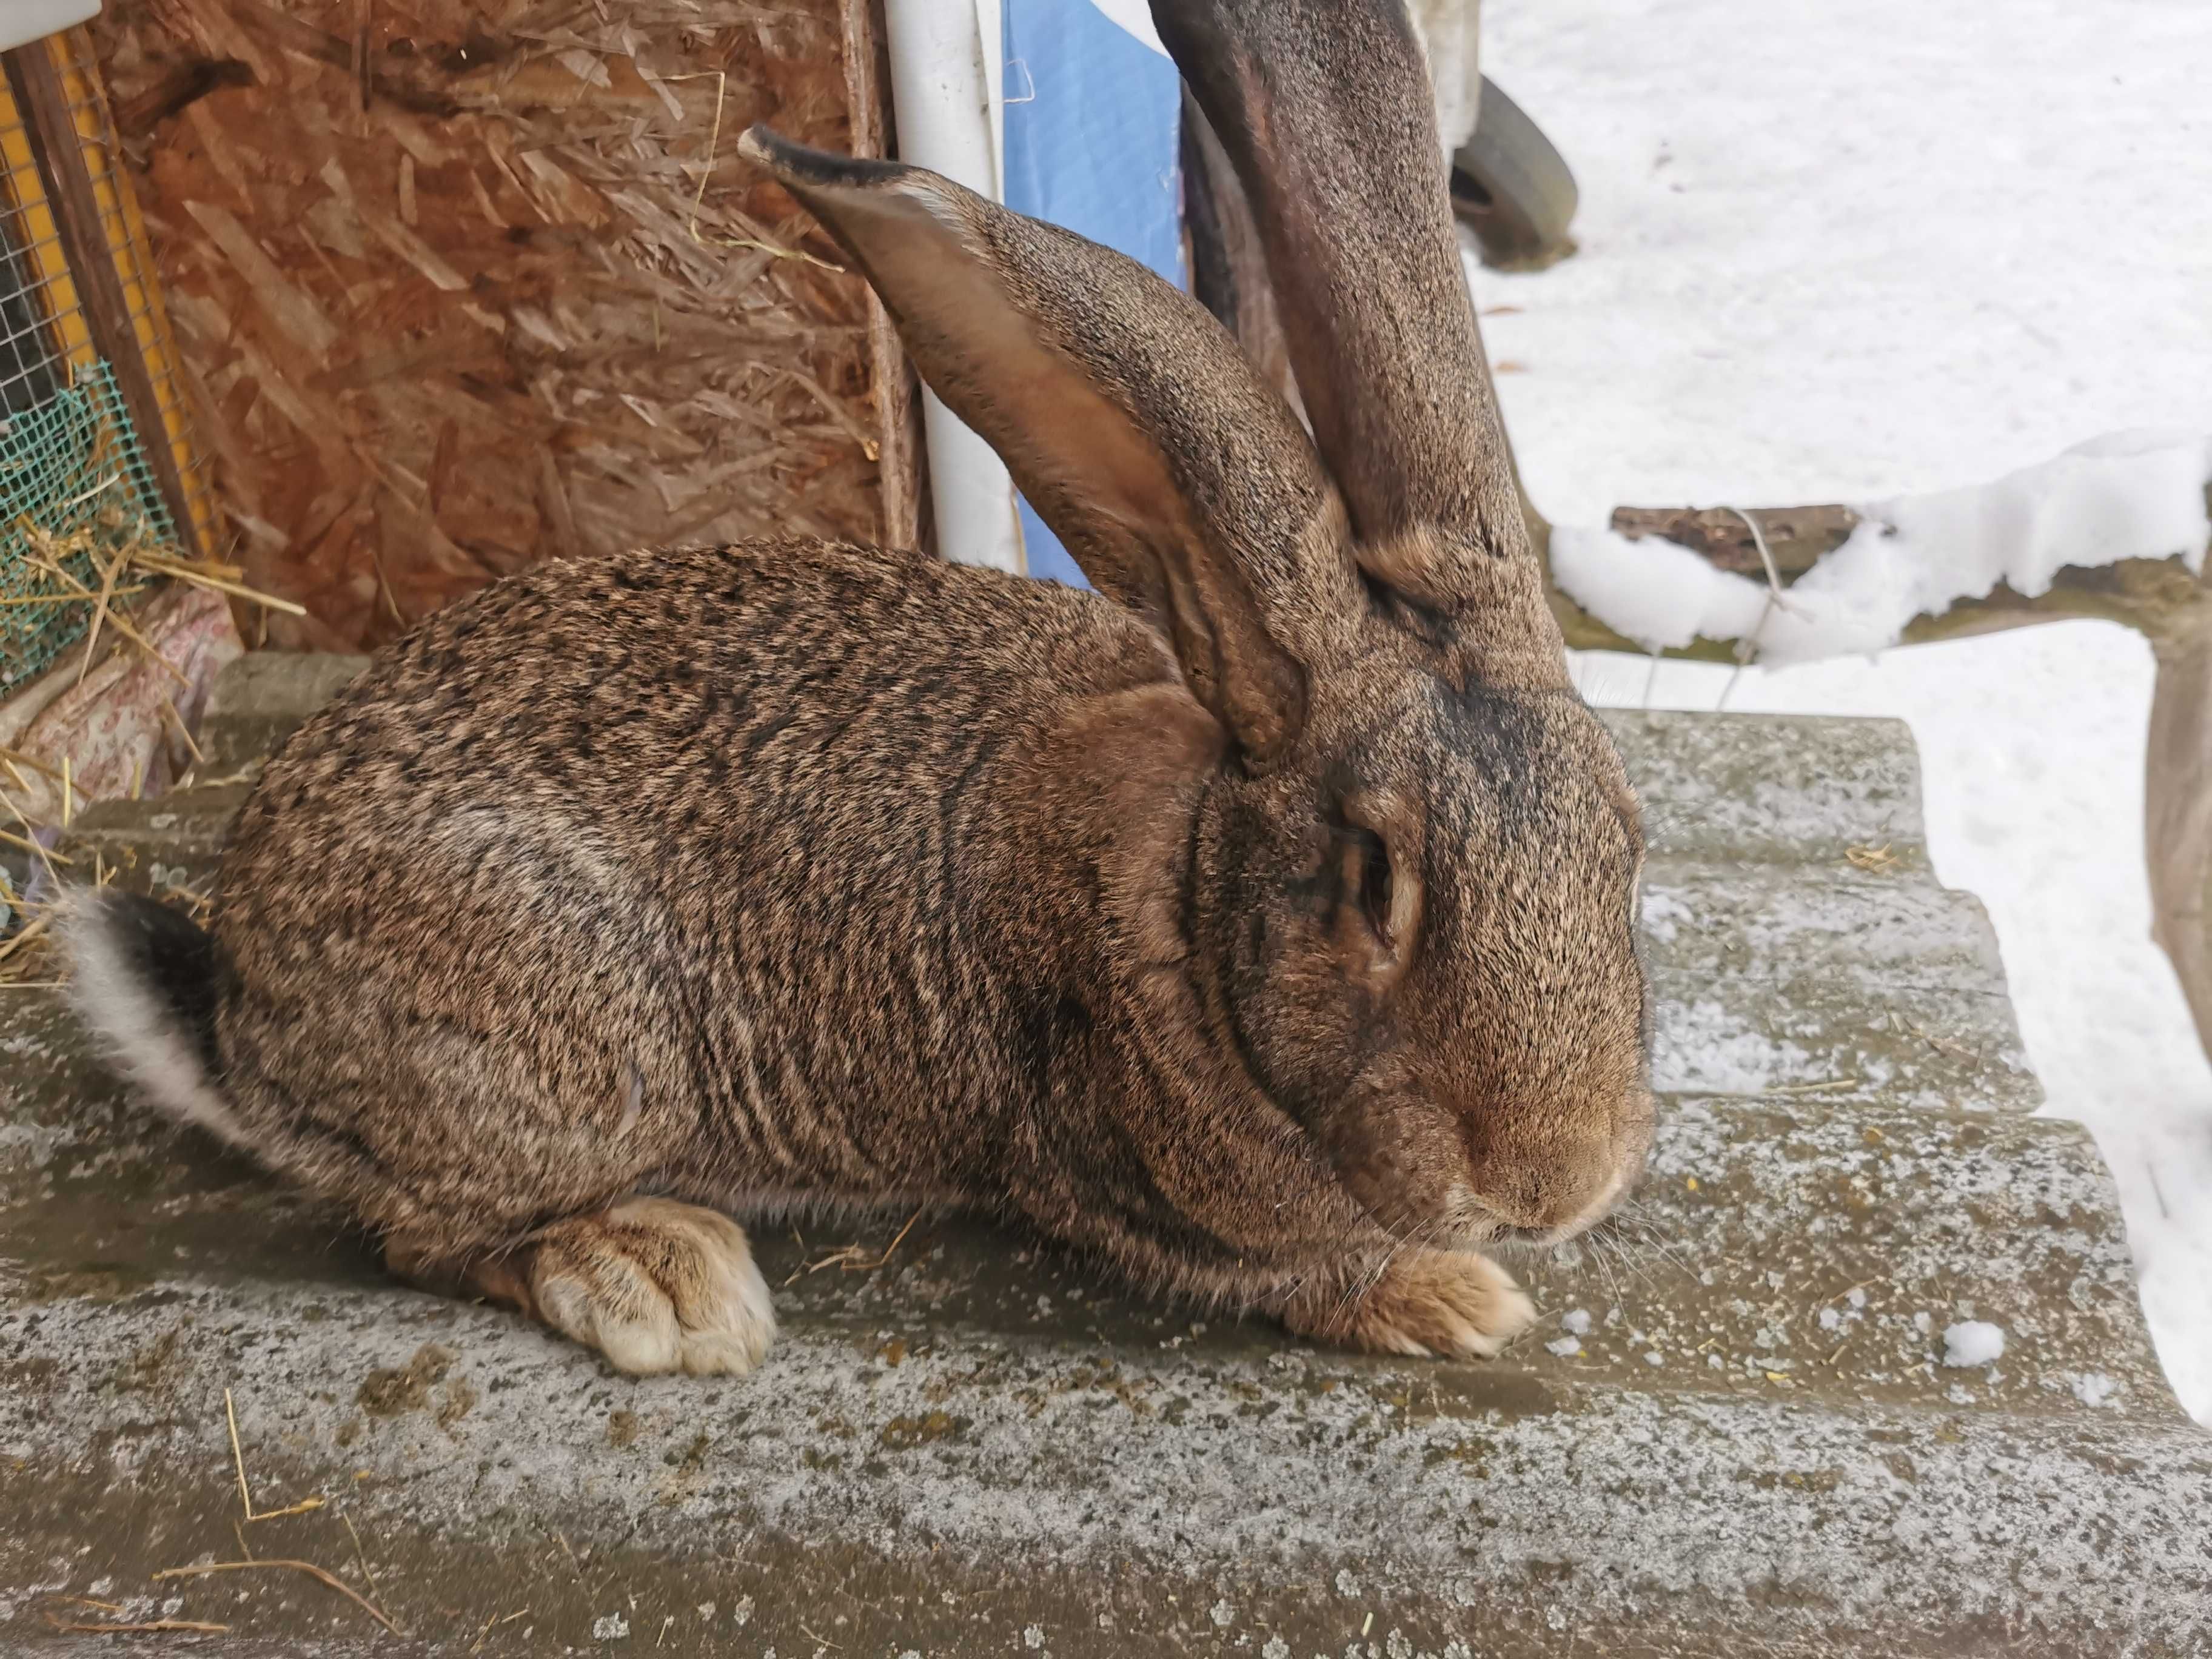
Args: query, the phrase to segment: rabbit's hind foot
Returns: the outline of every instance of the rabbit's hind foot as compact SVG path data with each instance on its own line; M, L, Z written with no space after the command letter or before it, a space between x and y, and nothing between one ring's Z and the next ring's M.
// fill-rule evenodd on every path
M403 1278L514 1305L632 1374L744 1375L757 1367L776 1334L770 1296L740 1226L716 1211L664 1198L636 1197L548 1224L512 1250L474 1261L456 1277L429 1262L404 1236L386 1242L386 1263Z
M1283 1322L1291 1331L1331 1344L1373 1352L1444 1358L1493 1358L1534 1322L1534 1306L1506 1271L1480 1255L1413 1248L1399 1251L1373 1278L1359 1274L1351 1284L1316 1282L1302 1289L1282 1310Z

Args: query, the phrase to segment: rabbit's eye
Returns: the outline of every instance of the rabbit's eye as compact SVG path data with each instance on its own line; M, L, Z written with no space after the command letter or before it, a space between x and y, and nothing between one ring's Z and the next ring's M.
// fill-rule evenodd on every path
M1334 929L1347 969L1355 980L1380 994L1395 982L1412 962L1419 939L1421 890L1419 820L1402 796L1393 791L1357 792L1339 802L1334 814L1334 878L1326 901L1335 908Z
M1358 900L1370 925L1377 937L1388 943L1391 935L1392 904L1392 872L1389 848L1378 836L1363 832L1358 838L1360 861L1358 878Z

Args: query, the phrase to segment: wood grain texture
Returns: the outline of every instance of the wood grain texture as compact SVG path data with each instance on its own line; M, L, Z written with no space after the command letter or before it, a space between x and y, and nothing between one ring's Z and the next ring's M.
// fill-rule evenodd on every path
M794 532L869 541L897 537L884 521L879 352L866 293L792 200L735 156L735 135L759 118L825 148L844 149L881 123L851 100L873 83L854 70L848 0L800 0L769 9L721 0L465 3L459 0L122 0L98 21L100 53L154 241L222 508L254 584L307 604L308 618L270 620L270 645L370 647L493 577L553 555Z

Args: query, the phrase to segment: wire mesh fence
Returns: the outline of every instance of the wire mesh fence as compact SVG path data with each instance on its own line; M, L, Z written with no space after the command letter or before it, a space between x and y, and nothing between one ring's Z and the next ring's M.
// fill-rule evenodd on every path
M0 413L11 417L40 406L66 382L65 362L44 321L52 308L49 290L52 279L41 275L32 246L25 245L26 216L11 209L0 215Z
M204 513L205 491L193 464L167 328L107 110L80 33L21 49L52 55L34 66L55 91L41 119L27 108L21 56L0 88L0 695L38 673L87 631L106 552L133 541L192 550L171 513L172 498L195 520ZM65 164L75 196L48 188Z

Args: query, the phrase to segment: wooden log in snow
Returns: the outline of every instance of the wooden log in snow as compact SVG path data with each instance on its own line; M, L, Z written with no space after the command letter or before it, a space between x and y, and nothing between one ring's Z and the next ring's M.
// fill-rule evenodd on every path
M2180 557L2063 568L2046 593L2029 598L2001 583L1990 593L1912 619L1898 642L1917 644L2055 621L2093 619L2116 622L2153 638L2212 629L2212 593ZM1719 569L1759 581L1765 575L1753 533L1742 514L1731 507L1623 507L1613 513L1610 528L1632 540L1656 538L1689 550ZM1760 529L1784 590L1848 539L1861 521L1859 514L1846 506L1822 504L1747 510ZM1554 586L1551 601L1570 647L1652 654L1647 647L1614 630ZM1666 656L1724 662L1742 660L1742 641L1701 638L1686 647L1660 653ZM1551 527L1523 498L1532 538L1548 568ZM2208 514L2212 514L2212 484L2205 489Z

